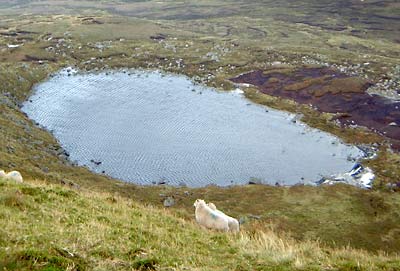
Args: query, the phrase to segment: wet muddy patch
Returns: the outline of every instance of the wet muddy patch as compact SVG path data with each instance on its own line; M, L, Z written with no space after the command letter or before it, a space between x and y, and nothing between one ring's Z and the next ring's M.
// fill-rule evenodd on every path
M116 178L140 184L158 184L185 185L196 187L214 184L222 186L247 183L288 184L314 182L325 176L349 170L362 153L358 148L344 144L337 138L293 120L294 115L250 103L237 91L227 93L196 85L186 77L157 72L133 71L112 71L101 73L91 73L71 74L64 70L34 88L34 93L24 105L23 110L32 119L51 131L70 155L70 159L99 173L104 173Z
M358 125L367 127L373 131L390 139L393 147L398 150L400 149L400 102L391 100L377 95L370 95L365 91L371 86L371 82L360 78L349 76L326 67L318 68L303 68L299 69L285 68L273 68L263 71L256 71L241 75L236 78L230 79L236 83L245 83L257 86L261 92L271 95L290 99L302 104L310 104L316 107L319 111L331 113L337 113L336 119L343 125Z

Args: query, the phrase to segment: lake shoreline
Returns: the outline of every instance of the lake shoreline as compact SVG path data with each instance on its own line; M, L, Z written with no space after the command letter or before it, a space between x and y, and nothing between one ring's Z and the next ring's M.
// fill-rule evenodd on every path
M152 70L122 69L99 71L93 73L89 71L82 71L71 67L67 67L49 76L49 80L54 80L55 77L63 76L68 80L74 78L74 76L92 76L92 75L104 77L111 77L116 74L124 75L127 78L133 76L133 78L137 77L141 77L141 73L144 81L149 74L157 74L162 80L164 77L173 76L170 78L184 78L193 84L193 87L188 86L191 90L198 94L202 94L203 91L207 91L204 86L199 85L195 83L188 77L173 73L170 73L158 70ZM93 157L83 164L80 162L74 162L71 164L85 166L97 173L109 174L109 170L101 170L102 164L105 160L98 157ZM250 181L240 181L240 183L227 183L222 186L227 186L237 184L249 184L255 183L266 184L265 182L256 177L250 177ZM299 123L297 116L293 115L291 116L283 111L278 111L286 115L291 125L304 125ZM306 183L312 185L317 184L320 178L316 179L313 182L302 177L302 181L294 182L289 185L296 185L299 183ZM162 184L160 185L170 184L168 178L163 178L158 181L154 181L155 177L151 182L152 185ZM286 182L276 179L271 181L266 181L271 185L286 185ZM216 89L211 89L220 95L234 95L235 91L227 92L225 91L221 92ZM273 112L271 108L267 109L263 105L254 104L262 110L267 112L271 111L267 116ZM175 186L187 185L184 180L184 176L182 176L182 182L172 184ZM75 161L70 159L71 151L67 148L65 152L68 154L67 159L71 161ZM25 105L28 106L32 103L32 97L31 95ZM355 162L365 156L365 154L360 154L359 158L354 160ZM323 175L325 178L332 176L333 172L331 174ZM116 177L119 179L124 179L123 177L119 177L111 174L111 176ZM304 134L311 133L310 129L307 133L307 127ZM240 95L241 91L236 90L236 94ZM337 137L334 141L340 142ZM40 84L34 87L35 90ZM200 88L200 90L195 90L195 88ZM32 95L37 93L33 92ZM226 112L222 113L226 115ZM46 130L52 130L51 128ZM341 171L345 173L345 170ZM221 185L217 183L218 186Z

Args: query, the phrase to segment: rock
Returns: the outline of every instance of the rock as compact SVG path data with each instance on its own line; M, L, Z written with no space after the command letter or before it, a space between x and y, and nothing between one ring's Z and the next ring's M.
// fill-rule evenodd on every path
M239 220L239 224L241 225L247 222L247 218L245 217L240 217Z
M11 154L15 153L15 148L13 146L7 145L6 148L8 153Z
M35 155L31 158L34 160L38 160L41 159L40 155Z
M250 215L247 217L258 220L261 219L261 216L257 215Z
M387 188L391 190L397 187L397 184L393 183L387 183L386 185L386 189Z
M99 165L103 163L100 161L96 161L93 159L91 159L90 162L95 163L93 164L98 165Z
M72 188L79 190L80 188L81 187L77 184L71 181L69 181L69 186Z
M348 184L367 189L371 189L373 180L375 179L375 175L371 169L367 167L365 169L361 164L357 163L353 166L350 172L343 173L334 175L328 177L324 177L315 184L319 185L326 184L331 185L337 183L344 183Z
M253 177L251 177L248 183L249 185L253 185L262 184L262 183L261 179Z
M190 192L188 191L184 191L184 195L186 196L189 196L190 194Z
M295 123L303 118L305 116L302 114L297 114L291 118L290 121L293 123Z
M8 95L6 95L7 93L0 95L0 104L3 104L11 108L16 109L17 107L16 108L16 103L12 101Z
M175 205L175 199L172 197L166 197L168 198L164 199L163 205L165 206L163 207L173 207L171 206Z

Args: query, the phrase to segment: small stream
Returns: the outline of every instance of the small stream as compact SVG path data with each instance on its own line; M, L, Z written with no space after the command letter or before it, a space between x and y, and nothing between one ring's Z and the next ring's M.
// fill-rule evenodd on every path
M35 86L33 94L21 109L32 119L51 131L70 155L70 159L95 171L129 182L148 185L161 183L198 187L214 184L221 186L254 182L291 185L298 183L314 182L325 176L350 170L356 159L363 155L357 147L344 144L337 138L293 120L294 115L251 103L241 95L239 91L223 92L197 85L184 76L136 70L95 73L75 73L62 70L47 81Z

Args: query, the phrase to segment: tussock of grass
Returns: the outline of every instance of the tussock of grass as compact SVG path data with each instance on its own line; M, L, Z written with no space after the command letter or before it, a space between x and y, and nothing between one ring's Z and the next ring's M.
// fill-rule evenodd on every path
M193 218L183 219L166 210L138 203L129 199L108 193L102 193L83 190L77 192L57 185L49 185L36 181L23 184L18 184L0 180L0 270L7 270L319 270L323 269L336 270L394 270L395 266L400 266L400 258L396 255L373 254L349 248L329 249L314 241L298 242L286 236L279 236L272 230L256 231L243 228L241 233L235 235L202 230L195 223Z

